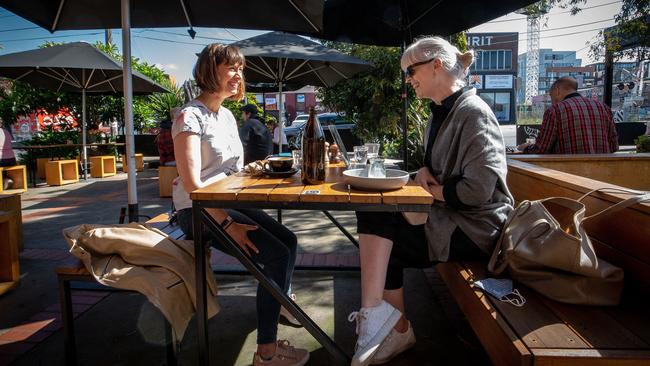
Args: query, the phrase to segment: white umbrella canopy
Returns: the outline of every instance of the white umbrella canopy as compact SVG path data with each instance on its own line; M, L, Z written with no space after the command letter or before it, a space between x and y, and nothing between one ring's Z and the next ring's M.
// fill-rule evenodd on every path
M117 94L122 92L123 82L123 74L122 65L111 57L88 43L82 42L77 42L9 54L0 56L0 76L29 83L33 86L57 91L82 93L82 147L83 174L85 180L87 173L86 124L86 93L97 94ZM133 76L133 92L137 94L148 94L156 92L166 92L168 90L136 71Z
M192 38L195 34L193 26L278 30L314 34L322 32L322 20L324 0L245 0L241 1L191 0L116 0L0 0L0 6L52 32L59 30L101 29L122 27L123 61L123 89L125 101L124 110L128 175L128 215L130 223L138 220L138 206L136 182L132 100L133 88L131 65L131 42L130 27L189 27L188 32Z

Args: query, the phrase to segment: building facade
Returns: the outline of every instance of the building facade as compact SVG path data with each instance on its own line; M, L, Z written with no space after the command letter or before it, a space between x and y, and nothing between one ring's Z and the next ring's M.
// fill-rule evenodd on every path
M516 100L516 87L518 43L519 34L515 32L507 33L467 33L467 40L468 48L475 51L475 61L470 69L469 84L477 88L477 94L492 108L500 124L511 124L516 122L515 104Z
M584 86L582 84L590 70L581 69L582 63L582 59L577 59L575 51L556 51L552 49L539 49L539 68L538 91L537 95L546 95L551 85L557 78L565 76L571 76L577 79L580 87ZM517 104L523 104L525 99L525 86L527 62L526 60L527 54L524 53L518 56L518 72L517 77L520 82L517 91Z

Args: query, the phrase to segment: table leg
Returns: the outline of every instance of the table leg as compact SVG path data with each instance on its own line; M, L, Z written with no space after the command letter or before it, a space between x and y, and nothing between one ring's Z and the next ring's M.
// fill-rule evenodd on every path
M199 354L198 365L205 366L209 365L209 340L207 320L206 273L205 247L202 243L202 227L201 216L202 210L197 204L193 203L192 209L193 215L193 232L195 255L195 261L197 312L196 316L198 335L198 346Z
M357 240L348 232L346 228L341 225L328 211L323 210L322 212L327 216L330 220L358 249L359 245L359 244Z
M291 313L320 344L338 361L348 364L350 363L350 357L305 313L302 310L276 283L268 278L258 264L251 260L214 219L204 210L200 210L200 220L216 235L217 239L235 255L235 256L262 285L268 291L273 295L275 299ZM197 226L196 215L194 219L194 233L201 223ZM205 286L205 276L203 276L201 281Z

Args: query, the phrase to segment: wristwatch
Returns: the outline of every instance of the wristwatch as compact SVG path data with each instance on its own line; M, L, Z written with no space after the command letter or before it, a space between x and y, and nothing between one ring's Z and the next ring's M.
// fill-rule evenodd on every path
M224 230L228 228L234 221L232 217L231 216L227 216L224 220L220 225Z

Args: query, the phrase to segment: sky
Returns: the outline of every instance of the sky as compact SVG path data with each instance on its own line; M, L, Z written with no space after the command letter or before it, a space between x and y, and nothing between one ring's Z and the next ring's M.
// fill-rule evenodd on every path
M264 31L241 30L220 28L195 28L197 35L195 39L191 39L187 33L187 28L148 28L131 30L132 55L148 63L157 65L181 82L190 78L197 54L208 43L217 42L228 43L265 33ZM588 57L589 48L587 44L595 39L599 30L614 25L613 15L620 11L621 1L605 0L589 0L582 6L584 10L572 17L567 9L553 8L548 15L546 25L541 28L540 37L540 47L563 51L577 51L577 57L583 59L583 65L597 61ZM0 7L0 55L33 49L47 41L64 42L84 41L94 43L105 39L104 30L68 31L59 31L51 33ZM527 25L525 16L512 13L468 30L472 33L487 32L519 32L519 53L526 53L527 41ZM113 41L121 49L121 30L112 30Z

